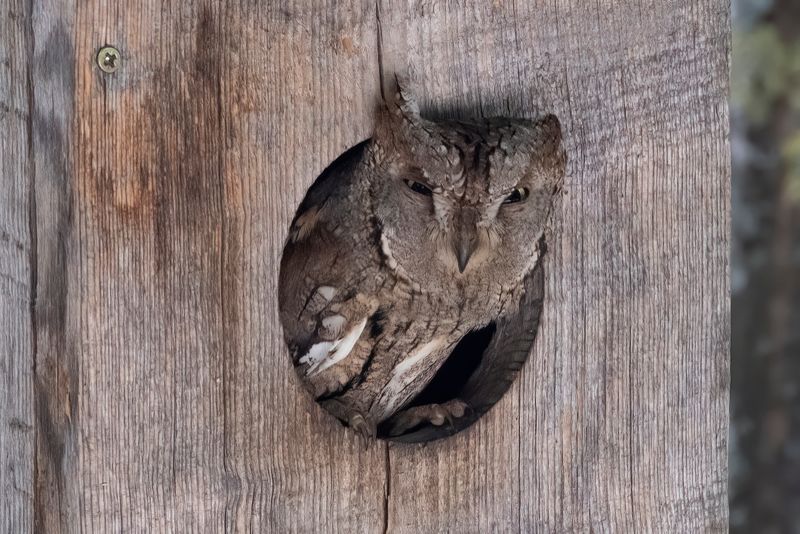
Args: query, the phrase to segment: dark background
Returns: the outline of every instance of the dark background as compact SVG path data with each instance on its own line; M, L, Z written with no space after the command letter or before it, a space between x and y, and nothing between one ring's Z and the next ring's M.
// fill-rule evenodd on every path
M800 0L734 0L731 108L731 139L733 163L732 217L733 234L731 279L732 293L732 376L730 462L731 533L800 533L800 301L800 157Z

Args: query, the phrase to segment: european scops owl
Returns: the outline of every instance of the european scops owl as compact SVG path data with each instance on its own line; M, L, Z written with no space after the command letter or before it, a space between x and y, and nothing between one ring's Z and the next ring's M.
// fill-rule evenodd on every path
M422 424L439 425L465 417L474 407L463 397L422 405L411 405L466 335L492 324L512 322L519 315L526 282L540 261L542 237L564 175L566 158L558 119L553 114L534 119L489 118L470 122L428 120L421 117L415 99L400 83L397 90L379 109L374 136L344 154L326 170L304 199L293 222L281 262L279 308L285 335L296 369L313 396L342 421L365 436L400 435Z

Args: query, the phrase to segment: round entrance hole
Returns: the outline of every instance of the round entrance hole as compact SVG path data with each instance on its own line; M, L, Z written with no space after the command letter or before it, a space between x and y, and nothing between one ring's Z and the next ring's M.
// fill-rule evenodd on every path
M393 380L414 354L392 355L392 348L418 332L414 324L438 321L438 317L406 316L406 301L426 298L425 288L409 280L398 280L382 240L383 229L365 203L360 209L352 199L353 191L366 188L362 168L369 157L369 139L341 154L315 181L296 212L282 256L279 286L280 316L293 365L310 395L345 425L364 435L404 442L423 442L450 436L473 424L496 403L509 388L533 346L543 302L543 271L541 257L545 250L543 239L531 245L539 248L539 263L526 277L518 311L470 330L450 348L430 377L420 373L424 384L393 413L365 422ZM403 320L394 321L393 314L403 315ZM417 342L416 348L427 343Z
M564 175L566 156L561 143L561 126L555 115L534 119L488 118L473 122L423 119L413 97L399 82L393 100L380 107L373 137L344 152L318 177L297 209L282 255L279 284L279 312L292 361L304 385L324 408L361 435L410 442L427 441L451 435L474 423L506 393L532 348L543 303L544 232Z

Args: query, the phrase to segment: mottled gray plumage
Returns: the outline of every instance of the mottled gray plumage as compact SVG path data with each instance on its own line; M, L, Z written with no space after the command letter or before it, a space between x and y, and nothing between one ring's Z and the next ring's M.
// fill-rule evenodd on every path
M470 413L472 407L457 399L441 404L403 409L423 390L463 336L492 322L506 322L517 316L526 278L530 279L541 255L539 244L564 172L565 159L558 120L552 114L537 120L494 118L473 122L434 122L421 118L413 98L402 87L394 98L380 109L374 137L349 151L329 168L307 195L293 223L281 264L280 311L286 338L299 373L315 397L341 419L364 434L374 435L377 424L389 422L390 433L402 433L424 420L437 424Z

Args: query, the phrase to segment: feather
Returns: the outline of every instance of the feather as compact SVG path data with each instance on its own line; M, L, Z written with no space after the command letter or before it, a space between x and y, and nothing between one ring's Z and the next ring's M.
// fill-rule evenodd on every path
M349 355L365 328L367 323L366 317L351 329L342 337L332 342L326 341L320 342L312 345L307 354L300 359L300 363L310 365L306 372L306 376L313 376L343 360Z

